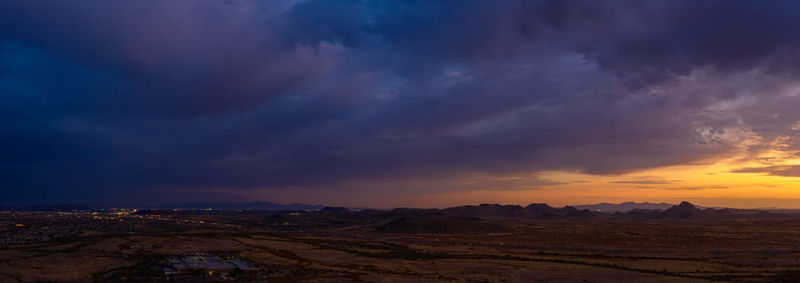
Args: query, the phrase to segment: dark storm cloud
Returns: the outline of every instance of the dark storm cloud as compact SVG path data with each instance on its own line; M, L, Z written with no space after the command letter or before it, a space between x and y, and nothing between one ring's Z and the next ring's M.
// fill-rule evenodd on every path
M324 67L311 53L300 49L287 50L278 48L269 26L275 26L273 15L266 9L254 5L240 6L228 2L142 1L131 2L87 1L78 4L74 3L46 1L4 3L1 14L4 19L1 24L6 38L29 46L41 48L58 60L115 73L124 81L112 94L105 93L92 98L103 107L111 107L118 111L149 115L198 115L251 109L267 99L314 75L317 70Z
M800 6L793 1L614 1L218 1L7 1L0 3L0 149L0 190L9 203L48 201L131 201L135 200L166 201L175 198L235 198L232 192L260 188L326 188L353 181L388 182L418 178L460 178L471 173L502 175L567 169L594 174L614 174L662 166L691 163L733 152L732 129L773 129L751 133L767 141L751 150L771 149L770 142L792 134L800 99L785 94L796 74ZM800 147L784 141L782 145L792 150Z

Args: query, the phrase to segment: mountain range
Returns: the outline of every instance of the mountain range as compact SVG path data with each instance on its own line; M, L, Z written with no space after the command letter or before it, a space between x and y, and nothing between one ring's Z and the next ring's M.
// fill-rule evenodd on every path
M710 208L703 208L684 201L677 205L672 205L664 209L634 208L625 212L619 210L612 212L593 211L588 209L582 209L572 206L566 206L562 208L557 208L541 203L535 203L527 206L491 204L471 205L460 206L441 209L423 209L401 208L390 210L376 210L372 209L353 211L340 207L335 208L327 207L311 213L315 214L341 217L360 216L365 216L369 215L387 219L402 217L417 219L421 217L445 217L455 219L483 219L487 220L496 219L548 219L606 217L643 220L654 219L719 219L768 216L773 217L789 216L785 213L778 213L770 211L750 209Z
M628 212L634 209L642 209L661 210L665 210L671 208L675 204L663 203L654 203L644 202L640 203L632 202L624 202L619 204L605 203L594 204L584 205L576 205L575 207L581 210L586 209L593 211L606 212L610 213L617 212Z
M626 202L618 204L604 203L588 205L566 206L562 208L556 208L544 203L533 203L526 206L514 205L487 204L459 206L441 209L398 208L386 210L334 207L297 203L283 204L259 201L251 202L189 202L152 206L134 206L129 208L152 209L201 209L234 210L295 211L307 211L323 215L379 215L385 217L426 217L437 216L457 218L502 219L529 218L552 218L575 217L608 216L649 219L654 218L683 218L763 215L777 215L800 214L800 210L774 209L743 209L721 208L706 208L686 202L675 205L664 203L644 203ZM112 207L63 204L57 205L42 205L7 207L3 209L45 211L84 210L110 208Z

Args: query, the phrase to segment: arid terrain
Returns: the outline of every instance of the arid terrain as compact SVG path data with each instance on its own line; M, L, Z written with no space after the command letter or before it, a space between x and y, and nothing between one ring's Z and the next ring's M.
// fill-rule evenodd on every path
M310 211L174 210L117 210L44 212L7 210L0 215L2 239L0 243L0 282L54 281L59 282L131 282L152 281L193 282L216 281L322 282L429 281L482 282L583 282L762 281L767 282L800 280L800 216L759 211L698 209L687 203L667 210L639 211L611 214L569 208L557 209L545 205L517 206L482 205L436 210L409 209L352 211L341 208L326 208Z

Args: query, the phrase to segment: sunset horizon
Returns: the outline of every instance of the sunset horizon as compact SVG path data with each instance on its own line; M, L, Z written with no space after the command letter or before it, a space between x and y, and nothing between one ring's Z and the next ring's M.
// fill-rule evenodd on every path
M329 202L336 205L381 207L410 206L442 207L457 203L538 201L562 204L689 199L717 206L800 208L800 148L795 141L800 124L797 71L791 66L795 17L784 12L796 7L783 1L753 13L745 12L756 4L695 5L660 2L602 5L598 3L401 3L290 1L268 4L245 1L197 3L176 2L132 3L87 2L80 4L11 1L3 4L0 40L3 76L0 85L5 101L4 148L3 205L72 202L95 204L200 201ZM747 26L734 16L753 17ZM706 19L703 10L722 12Z
M207 0L0 0L0 282L705 282L800 282L800 110L800 2L787 0Z

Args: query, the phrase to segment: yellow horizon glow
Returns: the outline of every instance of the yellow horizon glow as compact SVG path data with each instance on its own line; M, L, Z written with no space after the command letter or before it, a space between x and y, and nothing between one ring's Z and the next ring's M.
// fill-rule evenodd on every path
M546 186L532 190L501 191L491 190L473 190L462 192L445 192L408 198L408 203L425 203L429 206L445 206L482 203L524 204L544 202L554 206L589 204L605 202L616 203L629 201L640 202L661 202L674 203L686 200L700 205L714 207L758 208L765 207L800 208L800 177L773 176L760 173L732 173L733 169L771 165L783 165L800 164L800 159L783 160L780 164L766 164L759 162L737 162L741 155L708 164L700 165L683 165L649 169L626 174L614 175L592 175L573 172L556 171L542 172L535 175L541 179L566 183L560 185Z
M439 208L490 203L526 205L532 203L546 203L552 206L578 205L599 203L644 202L656 202L677 203L685 200L705 207L759 208L767 207L800 208L800 177L773 176L760 173L732 173L733 170L741 168L800 164L794 154L772 150L763 152L756 156L741 153L724 159L699 161L692 164L654 168L616 175L594 175L577 172L561 171L551 171L512 175L493 175L482 173L453 176L449 178L394 181L355 182L343 184L327 189L307 188L265 189L255 193L251 191L241 194L281 202L299 202L337 206L381 208L409 207L426 208ZM305 195L301 201L296 198L298 194Z

